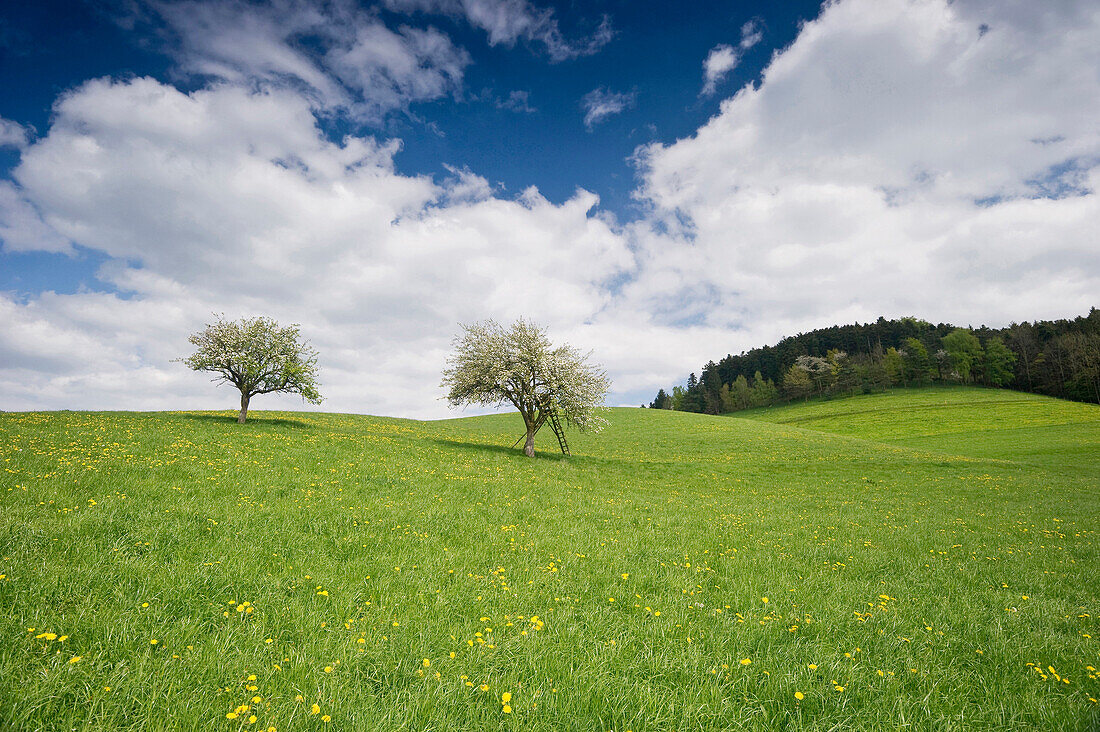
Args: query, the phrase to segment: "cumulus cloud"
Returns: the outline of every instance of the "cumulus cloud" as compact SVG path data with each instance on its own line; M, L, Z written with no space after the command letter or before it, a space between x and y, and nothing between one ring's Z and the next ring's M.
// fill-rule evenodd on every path
M763 33L757 21L751 19L741 27L741 39L736 47L725 44L719 44L712 49L703 63L704 75L704 83L701 94L705 96L715 93L718 84L739 64L743 53L757 44L763 38Z
M343 3L324 3L307 0L277 0L261 5L236 0L190 1L174 3L156 3L149 6L166 25L173 42L173 52L183 72L239 83L259 81L289 85L306 94L318 108L345 111L370 122L378 122L386 113L418 102L438 99L459 91L470 59L466 51L454 45L448 36L433 28L387 27L376 15Z
M1100 80L1100 14L1086 4L881 0L844 0L829 4L767 68L761 81L722 101L720 112L689 138L638 150L640 219L622 224L598 209L596 196L580 189L564 203L550 203L533 188L509 197L474 170L455 168L444 181L398 173L392 161L400 142L352 136L335 142L318 129L317 86L224 81L187 93L155 79L91 81L57 101L49 130L23 149L13 180L0 187L0 230L6 249L62 251L72 242L106 255L100 277L126 296L105 293L43 294L20 300L0 293L0 408L226 408L233 397L170 360L188 352L187 336L218 311L233 317L260 314L299 324L321 354L324 409L424 417L446 415L438 376L458 323L490 317L507 322L521 315L548 324L554 337L594 351L614 380L613 402L637 403L711 359L818 326L910 314L934 320L993 324L1086 312L1099 292ZM273 397L256 407L303 407L292 397ZM333 61L306 56L331 76Z
M93 294L43 296L23 305L5 298L4 307L18 325L0 338L0 379L11 385L4 408L30 404L104 406L127 388L126 402L160 406L193 394L206 407L224 402L201 376L188 374L170 360L187 352L186 337L217 311L234 317L261 313L299 324L321 354L325 395L342 410L426 416L446 413L437 389L440 368L458 323L492 316L508 322L521 314L556 327L588 319L609 301L605 282L632 266L625 243L608 222L592 213L597 197L582 190L563 204L552 204L533 188L514 198L500 198L485 180L464 169L445 182L395 173L392 158L398 145L351 137L337 144L322 136L307 100L292 90L258 91L223 85L187 94L148 78L122 82L90 81L57 103L50 132L25 151L15 174L26 200L50 212L51 225L67 238L111 257L100 276L128 296ZM69 401L49 399L51 394L67 394ZM295 405L292 397L269 403Z
M60 253L71 253L72 249L68 240L61 236L43 220L38 210L22 194L19 188L8 181L0 181L0 243L4 252L41 251Z
M1085 4L969 3L850 0L828 4L816 21L806 24L792 46L774 57L758 86L747 86L722 103L721 112L689 138L639 151L643 181L637 197L653 206L652 222L671 222L691 244L690 256L656 232L641 241L642 277L631 285L650 305L689 315L701 309L706 324L737 329L752 321L772 324L772 338L831 323L910 313L931 319L991 323L1086 312L1100 289L1095 228L1084 223L1100 215L1096 190L1100 152L1100 82L1093 71L1100 63L1100 13Z
M486 31L490 45L512 46L520 39L543 46L552 61L559 62L597 53L615 36L609 17L605 15L596 29L588 36L572 40L566 39L561 31L553 9L540 8L525 0L385 0L384 4L390 10L409 13L418 12L441 14L464 18L473 26Z
M11 147L21 149L27 145L31 137L30 130L17 122L0 117L0 148L7 147Z
M635 105L637 96L636 92L613 92L606 88L598 88L589 92L582 98L581 105L584 110L584 124L589 130L610 116L621 113Z

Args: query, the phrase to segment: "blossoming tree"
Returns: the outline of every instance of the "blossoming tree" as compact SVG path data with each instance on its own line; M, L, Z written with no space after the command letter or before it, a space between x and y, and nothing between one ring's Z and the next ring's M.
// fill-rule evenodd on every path
M597 414L610 385L605 370L588 363L587 356L567 345L553 347L543 328L520 318L507 329L490 320L462 326L464 332L454 340L454 350L443 373L442 386L448 389L447 402L454 407L470 405L499 406L510 403L518 410L524 421L526 429L524 452L528 457L534 457L534 434L555 413L581 431L599 432L608 422Z
M300 394L307 403L319 404L322 400L317 388L317 352L300 340L299 326L280 327L273 319L262 317L229 321L219 317L218 321L191 335L188 341L197 347L196 352L181 361L193 370L217 373L216 381L231 383L241 392L241 404L238 423L245 423L250 399L255 395L280 392Z

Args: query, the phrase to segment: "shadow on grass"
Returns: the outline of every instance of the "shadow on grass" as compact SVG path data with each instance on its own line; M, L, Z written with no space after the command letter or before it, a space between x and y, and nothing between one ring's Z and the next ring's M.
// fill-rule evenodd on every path
M431 438L432 442L443 446L490 454L497 454L526 459L520 446L514 448L506 445L479 443L441 438ZM576 460L585 458L572 457L568 458L559 451L551 452L547 450L536 450L536 459L542 460L561 461L569 459Z
M246 428L250 425L273 426L286 426L298 428L309 428L310 424L299 420L281 417L256 416L250 415L244 425L237 425L238 418L236 414L202 413L185 413L177 415L190 420L207 424L232 424Z

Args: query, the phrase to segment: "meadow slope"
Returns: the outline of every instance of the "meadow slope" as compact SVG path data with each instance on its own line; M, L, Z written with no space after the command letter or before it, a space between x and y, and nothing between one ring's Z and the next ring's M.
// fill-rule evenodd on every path
M611 410L611 427L599 436L572 436L573 458L550 454L552 434L540 435L536 461L508 448L522 426L516 415L424 422L347 415L255 412L243 427L228 413L0 413L0 729L432 730L929 729L1088 729L1100 723L1100 582L1100 408L1003 391L934 389L762 410L734 418L638 409Z

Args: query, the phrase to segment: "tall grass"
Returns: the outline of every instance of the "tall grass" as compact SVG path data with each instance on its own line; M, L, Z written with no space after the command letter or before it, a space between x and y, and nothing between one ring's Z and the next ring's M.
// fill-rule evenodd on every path
M728 419L646 410L613 410L610 429L598 437L571 436L572 459L546 453L532 461L509 449L522 424L513 414L430 423L321 414L259 413L242 428L230 413L65 413L0 415L0 728L10 729L653 730L704 729L1086 729L1098 723L1099 614L1100 409L1004 392L962 389L837 401Z

